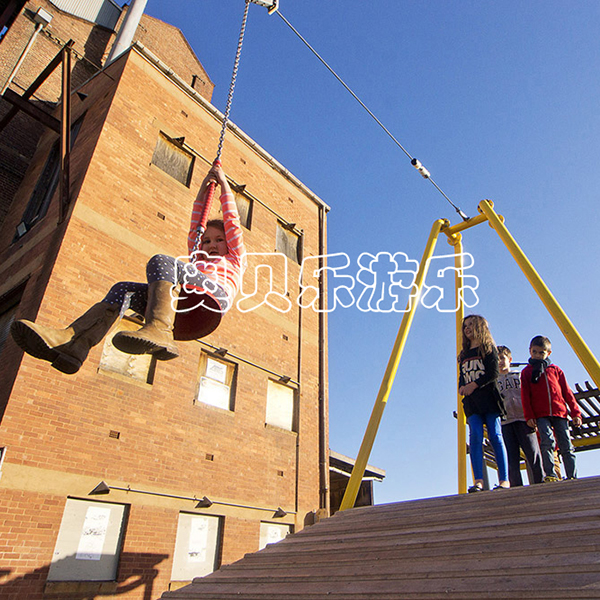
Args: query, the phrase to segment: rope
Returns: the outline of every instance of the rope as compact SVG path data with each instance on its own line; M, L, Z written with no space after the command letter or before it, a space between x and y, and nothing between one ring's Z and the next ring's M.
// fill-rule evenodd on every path
M225 111L222 124L216 156L213 165L217 166L221 165L220 159L222 154L223 144L229 118L239 65L245 32L250 0L245 0L245 8L240 31L234 64L232 76L229 88ZM208 217L212 203L216 184L212 181L207 188L202 212L197 226L195 243L193 248L192 255L198 252L200 245L202 236L206 228Z
M392 140L405 154L411 161L411 162L424 178L429 180L461 217L464 221L468 220L467 215L457 206L452 201L434 181L431 177L429 171L423 167L419 160L414 158L376 116L331 67L281 13L279 10L275 12L330 72L384 131Z

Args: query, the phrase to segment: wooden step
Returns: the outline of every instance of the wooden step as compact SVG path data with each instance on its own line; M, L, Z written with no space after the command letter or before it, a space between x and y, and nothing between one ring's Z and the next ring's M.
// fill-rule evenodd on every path
M251 600L311 600L330 598L381 600L454 598L459 599L600 599L600 478L581 479L471 495L451 496L354 509L340 513L243 559L176 591L163 593L163 600L201 600L240 598Z
M475 561L477 565L477 576L494 575L499 570L510 570L512 577L529 575L533 569L537 572L546 570L551 563L554 575L567 574L597 573L599 556L597 551L561 557L561 563L556 565L553 554L538 554L528 555L527 565L523 567L525 555L521 554L509 557L479 556L476 560L472 557L437 557L405 559L399 562L391 559L374 560L350 563L346 562L301 566L295 564L270 568L266 564L263 568L221 569L219 577L219 581L256 583L272 581L275 576L280 583L301 583L309 580L313 582L328 582L332 577L349 578L356 577L366 581L390 577L398 579L412 579L424 577L451 578L467 574Z
M463 577L450 580L435 577L416 579L403 579L387 578L376 581L364 580L356 577L328 582L308 582L301 584L289 584L276 581L268 583L247 583L229 586L209 582L199 587L194 583L177 591L164 594L163 598L171 600L207 600L218 599L225 600L231 598L279 600L287 599L300 600L335 598L375 600L391 599L400 600L415 598L424 599L436 598L473 599L501 599L516 598L523 600L531 598L568 600L582 598L598 600L600 593L597 573L583 575L575 572L577 583L573 583L573 576L555 575L550 573L536 574L521 578L503 574L491 577L477 574L475 564L474 569Z
M573 512L554 516L549 520L546 515L533 518L507 517L492 522L479 520L457 524L452 523L434 528L408 525L404 528L390 529L386 531L370 532L357 532L353 530L343 533L336 530L334 535L330 536L327 530L322 529L320 534L311 537L291 536L277 545L277 554L312 552L316 545L335 551L348 551L354 548L378 548L397 547L403 544L411 546L428 544L451 543L455 541L466 542L486 537L503 538L511 538L515 536L554 534L557 528L562 528L567 536L571 533L587 537L589 533L598 533L600 529L600 522L594 509ZM250 559L260 559L267 556L268 552L249 555ZM274 547L268 551L275 553Z

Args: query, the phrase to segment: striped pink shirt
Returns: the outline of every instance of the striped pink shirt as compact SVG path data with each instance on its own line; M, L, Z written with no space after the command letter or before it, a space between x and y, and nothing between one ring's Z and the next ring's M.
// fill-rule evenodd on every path
M209 257L202 255L195 263L198 270L220 286L227 294L231 305L239 289L242 276L247 264L246 251L243 241L242 229L237 208L233 194L224 192L220 197L226 239L228 250L226 255L217 257L213 256ZM204 202L204 198L197 198L193 206L190 230L188 236L188 250L191 257L195 244L197 228Z

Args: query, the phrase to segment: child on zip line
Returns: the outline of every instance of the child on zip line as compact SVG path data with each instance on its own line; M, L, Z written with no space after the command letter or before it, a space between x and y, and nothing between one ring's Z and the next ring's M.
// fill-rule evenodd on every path
M90 349L101 341L118 318L127 299L129 308L144 316L144 325L137 331L121 331L114 336L113 345L121 351L132 354L151 354L161 361L175 359L179 353L174 339L195 339L207 335L217 327L222 315L230 308L237 293L246 264L246 254L239 217L234 198L220 163L212 167L204 180L194 203L188 239L190 264L163 254L153 256L146 265L147 283L119 282L112 286L107 295L64 329L53 328L23 319L16 320L11 327L11 333L16 343L27 353L36 358L50 362L54 368L64 373L75 374L87 357ZM206 199L206 192L210 183L220 186L223 220L208 220L197 250L195 248L198 226ZM176 302L181 286L188 294L180 302L188 301L186 306L177 308ZM204 299L197 303L206 310L190 310L195 296L200 293ZM181 318L181 332L176 325L176 316Z

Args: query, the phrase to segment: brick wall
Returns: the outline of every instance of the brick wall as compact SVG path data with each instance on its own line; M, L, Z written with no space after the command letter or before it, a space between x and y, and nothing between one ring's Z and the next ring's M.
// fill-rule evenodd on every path
M2 510L0 514L0 528L2 532L2 546L7 549L2 554L2 566L0 570L6 579L0 579L0 597L6 600L17 600L23 598L30 600L41 600L43 585L48 573L48 558L52 554L56 538L56 523L60 523L65 499L45 494L2 489Z
M40 6L53 16L51 23L38 34L32 47L19 69L10 88L21 95L55 56L69 39L74 39L72 65L72 89L77 89L102 67L115 39L115 33L103 27L63 12L46 0L25 3L24 8L0 42L0 86L4 86L35 30L35 26L30 17ZM191 85L195 74L195 90L210 101L214 85L180 30L157 19L143 15L135 37L163 61L187 83ZM0 225L4 218L32 157L43 127L30 117L20 114L0 135ZM36 93L33 100L48 111L60 100L61 88L61 70L59 66ZM0 97L0 119L12 106Z
M61 501L60 510L53 511L42 545L34 534L24 535L20 552L10 554L12 571L0 580L0 594L15 577L31 599L42 594L66 496L84 497L101 479L114 486L150 491L157 495L111 491L106 500L131 505L117 581L120 596L143 599L149 588L155 596L169 585L178 514L182 510L223 516L222 562L229 563L258 548L260 520L272 521L274 513L231 505L287 510L289 514L279 521L301 529L319 505L319 315L296 307L300 266L288 260L287 284L292 307L286 314L264 306L245 314L233 309L218 329L202 341L226 349L238 367L235 410L227 411L192 402L198 385L200 354L208 346L200 342L180 343L180 358L158 365L152 386L98 371L102 343L93 349L79 373L70 377L57 372L47 363L23 356L11 339L5 344L0 361L13 366L0 371L0 388L11 389L0 425L0 445L7 446L6 473L0 481L0 504L13 504L15 494L26 492ZM97 77L84 87L89 98L76 105L74 118L86 114L73 151L73 211L68 221L58 227L56 197L46 217L15 244L11 239L54 137L46 133L0 233L0 297L15 282L29 278L17 315L53 326L66 325L104 295L114 281L143 279L146 260L154 253L185 254L190 211L197 190L215 151L220 125L203 104L182 91L136 51L109 66L110 77ZM242 139L227 133L223 159L227 174L255 198L251 229L244 234L250 252L274 252L278 217L304 230L304 256L317 256L319 205ZM184 139L198 153L190 187L186 187L150 163L159 132ZM265 425L267 381L283 374L299 382L297 429L292 432ZM172 499L165 495L203 498L204 494L216 503L208 509L195 509L195 502ZM45 597L75 598L80 591L48 585ZM275 279L282 292L285 272L283 264L275 264ZM35 486L44 479L52 482L52 495ZM32 504L23 513L24 520L36 520ZM144 583L127 589L132 576ZM144 94L139 94L140 81L144 81ZM30 547L40 548L31 558ZM108 434L119 431L118 440Z
M150 50L177 73L188 85L193 86L195 90L207 100L211 101L214 86L208 74L193 52L181 30L155 18L144 14L139 25L134 38ZM203 23L198 23L198 27L202 27Z

